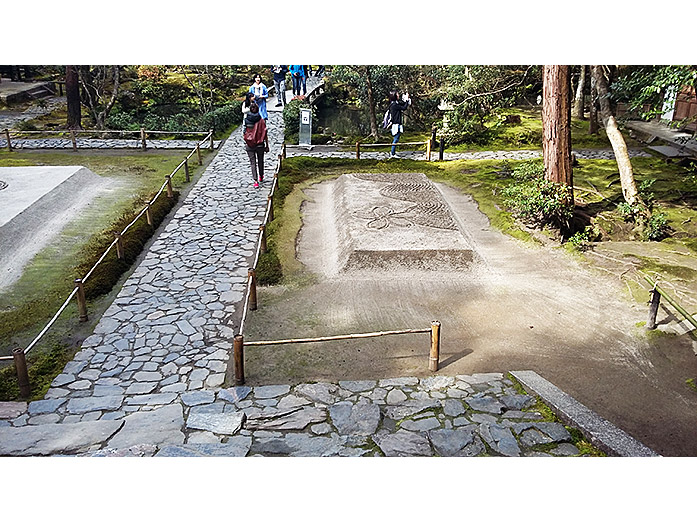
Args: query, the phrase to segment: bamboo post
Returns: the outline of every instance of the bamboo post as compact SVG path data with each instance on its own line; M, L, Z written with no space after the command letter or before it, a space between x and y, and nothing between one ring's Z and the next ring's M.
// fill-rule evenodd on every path
M151 226L153 225L151 212L150 207L151 207L150 204L147 204L145 213L147 222L148 225Z
M273 201L272 194L267 197L268 202L268 206L269 210L268 219L269 222L274 220L274 216Z
M360 159L360 143L358 142L356 142L356 159Z
M189 183L190 181L190 174L188 162L188 158L186 158L184 163L185 171L185 179L186 183Z
M123 259L124 255L123 242L121 234L117 232L118 233L115 233L116 240L117 258L119 259Z
M444 159L444 149L445 145L443 137L442 136L439 145L439 161L443 161Z
M257 303L256 280L256 273L254 268L248 268L248 276L250 284L249 306L249 310L257 310Z
M199 144L197 142L196 149L199 165L202 165L202 157Z
M261 225L259 228L261 232L260 246L260 250L261 254L263 254L267 252L267 243L266 238L265 225Z
M75 130L71 129L70 132L71 139L73 151L76 152L77 152L77 148L76 135Z
M172 198L173 196L173 190L172 186L171 175L167 175L166 177L167 183L167 196L168 198Z
M441 324L437 321L432 321L431 328L431 345L429 361L429 370L434 372L438 370L439 364L440 340L440 328Z
M6 128L4 131L5 131L6 138L8 150L10 152L14 151L13 150L11 142L10 134L9 129Z
M85 294L84 290L84 286L82 280L78 278L79 279L75 279L75 284L78 288L77 295L77 301L79 316L79 321L84 322L88 320Z
M214 130L212 129L210 129L210 150L213 151L214 149L214 139L213 134Z
M142 149L145 150L146 150L146 138L145 131L143 127L142 126L140 130L140 134L142 145Z
M427 150L426 154L427 158L427 161L430 162L431 154L431 140L427 141Z
M648 330L654 330L656 327L656 319L659 306L660 302L661 295L655 287L651 292L651 297L647 327Z
M243 335L239 335L234 336L233 347L234 368L235 380L235 385L238 386L244 385L245 381L244 374L244 340Z
M13 351L13 357L17 374L19 390L21 396L27 398L30 394L30 390L28 372L26 361L26 356L22 348L15 348Z

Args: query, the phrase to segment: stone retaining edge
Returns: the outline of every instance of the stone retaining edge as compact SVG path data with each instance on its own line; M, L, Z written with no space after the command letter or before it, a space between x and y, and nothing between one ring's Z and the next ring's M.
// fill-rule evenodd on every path
M589 441L609 456L630 457L656 457L660 455L655 452L591 410L533 371L529 370L522 371L511 371L510 374L519 381L526 391L538 397L547 404L554 413L564 422L579 429Z

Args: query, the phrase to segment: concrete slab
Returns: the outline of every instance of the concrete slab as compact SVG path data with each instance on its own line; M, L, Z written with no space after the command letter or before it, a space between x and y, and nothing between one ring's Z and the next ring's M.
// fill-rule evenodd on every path
M651 146L647 148L652 150L664 156L669 158L673 158L688 157L693 155L688 151L683 151L679 150L674 147L670 146Z

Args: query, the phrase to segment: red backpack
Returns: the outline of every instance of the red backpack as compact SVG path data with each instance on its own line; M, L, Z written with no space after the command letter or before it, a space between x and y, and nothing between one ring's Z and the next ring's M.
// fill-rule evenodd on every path
M253 127L246 127L243 136L244 141L250 148L254 148L258 146L263 143L266 135L266 125L264 119L261 119L255 123Z

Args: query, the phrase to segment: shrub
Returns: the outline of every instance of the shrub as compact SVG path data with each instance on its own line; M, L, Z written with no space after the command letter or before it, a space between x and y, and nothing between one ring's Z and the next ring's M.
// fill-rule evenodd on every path
M564 230L568 230L573 214L571 191L569 187L542 178L533 179L514 183L503 190L504 202L509 208L515 217L531 225L541 227L548 225Z
M645 224L642 234L644 240L649 241L659 241L668 236L670 229L667 220L667 215L663 212L653 212Z
M590 247L592 242L597 240L599 236L599 231L594 227L585 227L582 231L578 231L567 240L567 243L571 245L575 249L582 252L588 250Z
M241 106L237 104L233 104L217 108L210 112L205 114L201 119L201 122L205 130L210 129L214 129L215 132L223 131L235 124L240 124L242 120Z
M289 132L294 132L299 129L300 121L300 108L308 108L312 110L312 127L313 131L316 131L317 119L316 109L304 100L293 100L286 104L283 110L283 117L285 129Z

